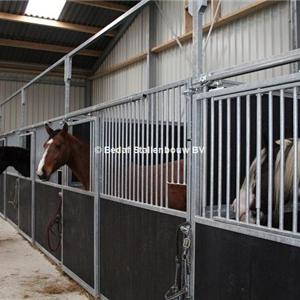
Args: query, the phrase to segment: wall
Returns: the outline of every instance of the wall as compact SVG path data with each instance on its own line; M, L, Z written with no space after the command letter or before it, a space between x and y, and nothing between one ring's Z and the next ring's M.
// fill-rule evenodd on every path
M64 86L62 81L57 78L48 78L43 81L34 85L27 89L27 124L32 124L58 116L62 115L64 112ZM4 106L3 111L3 128L2 132L6 132L21 126L21 112L20 95L18 95ZM30 80L29 76L14 74L0 74L0 103ZM71 91L71 100L70 104L71 110L76 110L84 107L85 95L84 81L79 81L75 84L79 86L72 86Z
M230 66L255 60L284 52L291 49L289 22L289 1L283 1L261 10L253 14L213 30L211 37L207 45L204 58L204 71L207 72ZM93 104L116 99L146 89L147 75L146 60L127 67L93 81ZM99 72L106 70L119 63L147 51L148 8L145 8L143 12L137 17L124 35L117 44L100 68ZM157 86L190 77L192 73L192 41L184 43L182 49L178 46L171 48L156 55L155 78ZM155 12L154 40L157 46L171 39L176 35L180 36L185 33L185 14L183 1L160 1L159 4L163 12L163 16L156 7ZM260 80L289 72L289 66L234 79L239 81ZM221 5L221 16L223 17L254 2L249 0L245 1L232 0L228 1L222 0ZM205 13L204 23L207 24L212 19L210 6Z

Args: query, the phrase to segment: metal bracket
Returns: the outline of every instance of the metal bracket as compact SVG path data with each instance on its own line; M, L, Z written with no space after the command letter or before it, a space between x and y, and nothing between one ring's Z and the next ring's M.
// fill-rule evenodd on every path
M197 13L202 12L202 13L206 10L207 6L207 0L189 0L188 9L189 12L193 17L195 12L197 15Z

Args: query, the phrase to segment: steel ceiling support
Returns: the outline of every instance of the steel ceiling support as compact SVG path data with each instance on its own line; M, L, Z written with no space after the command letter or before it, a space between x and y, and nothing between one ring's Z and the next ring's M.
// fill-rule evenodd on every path
M72 58L68 56L65 58L64 67L64 73L65 91L65 115L69 113L70 111L70 95L71 87L72 69Z
M202 47L203 41L203 16L205 11L207 7L207 0L190 0L188 10L189 8L189 12L193 17L193 76L195 77L199 77L203 72L203 50L202 52L203 45Z
M155 3L150 3L152 4L148 6L148 22L147 43L147 89L149 89L155 86L156 84L155 74L156 70L156 54L151 52L151 50L155 45L155 34L156 28L155 7Z

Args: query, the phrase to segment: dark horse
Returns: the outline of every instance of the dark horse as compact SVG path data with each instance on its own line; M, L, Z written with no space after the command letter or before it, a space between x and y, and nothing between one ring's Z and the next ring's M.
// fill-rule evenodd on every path
M37 174L41 180L49 180L51 176L57 169L66 164L73 172L78 179L87 191L89 189L90 177L89 179L90 169L89 171L90 162L89 158L90 152L89 145L68 133L68 126L66 122L61 130L52 130L46 123L45 128L49 135L49 137L43 146L45 150L38 166ZM148 172L147 176L145 171L146 167L142 166L133 165L127 170L133 174L137 174L138 169L142 174L142 168L144 168L144 181L148 176L148 183L152 182L152 187L144 185L144 191L140 191L138 195L136 190L135 193L139 198L144 193L144 199L148 195L150 200L151 188L152 191L157 190L157 199L166 198L166 191L164 187L162 192L160 184L155 190L156 176L159 183L162 177L164 183L170 181L166 177L166 171L168 168L168 174L171 174L171 163L167 163L158 168L158 172L156 175L155 170L156 166L149 166ZM186 209L186 189L184 184L168 184L168 189L167 191L169 200L168 207L173 209L184 210ZM175 161L173 166L174 170L174 177L177 177L178 164L180 164L180 174L178 174L181 183L182 182L184 169L183 168L183 161ZM123 176L127 181L127 186L129 185L128 178L130 174L117 174L117 176ZM141 182L141 177L134 176L135 184L139 181ZM157 202L158 205L162 206L166 204L164 199L164 203ZM149 173L152 167L154 172ZM151 181L151 173L153 177ZM134 185L132 181L130 185Z
M13 167L22 175L26 177L30 177L30 151L26 149L19 147L2 146L1 148L0 146L0 174L1 174L5 171L7 167Z

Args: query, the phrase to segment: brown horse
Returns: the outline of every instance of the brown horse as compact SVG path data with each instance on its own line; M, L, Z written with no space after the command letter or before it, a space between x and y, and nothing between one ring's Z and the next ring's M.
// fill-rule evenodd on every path
M87 191L89 188L89 165L90 167L89 156L90 152L89 145L83 142L74 136L68 133L68 126L66 122L61 130L52 130L47 123L45 126L46 130L49 135L48 139L43 146L45 150L38 166L37 174L41 180L49 180L52 174L63 165L67 165L73 172L78 179Z
M173 167L171 163L166 163L162 165L142 166L132 164L128 169L132 176L131 184L129 182L129 174L116 174L115 178L122 178L123 184L127 186L129 191L130 184L131 195L124 196L128 198L148 199L148 203L184 211L186 208L186 188L185 184L166 183L170 181L170 175L173 169L174 178L179 178L179 181L182 182L184 169L183 160L174 161ZM41 180L49 180L52 174L59 168L65 164L70 167L74 174L83 185L86 190L88 190L90 181L89 176L89 156L90 154L89 145L76 138L68 133L68 125L65 123L62 130L53 130L46 123L45 128L49 135L48 139L43 146L45 150L38 166L37 174ZM120 189L118 186L118 179L116 183L111 182L111 186L116 186L117 193L113 196L125 197L120 194ZM137 191L138 183L141 187L143 182L143 191ZM139 173L144 174L143 178L140 176L134 176ZM166 205L166 196L168 196L168 205ZM108 180L106 175L104 180ZM135 185L135 192L133 190ZM156 182L158 183L157 189Z

